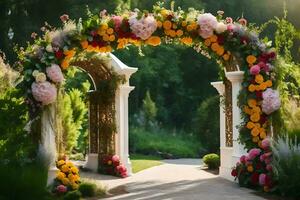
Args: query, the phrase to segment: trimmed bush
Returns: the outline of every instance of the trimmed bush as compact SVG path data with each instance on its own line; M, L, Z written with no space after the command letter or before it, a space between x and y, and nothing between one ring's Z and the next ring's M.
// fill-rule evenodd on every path
M81 196L81 192L76 190L77 191L72 191L67 193L64 197L64 200L80 200L82 195Z
M212 153L210 154L208 154L203 157L203 161L207 166L210 169L217 169L220 165L220 159L219 155Z
M96 196L97 190L97 185L93 183L89 183L85 182L83 183L81 183L78 190L80 191L83 197L91 197Z

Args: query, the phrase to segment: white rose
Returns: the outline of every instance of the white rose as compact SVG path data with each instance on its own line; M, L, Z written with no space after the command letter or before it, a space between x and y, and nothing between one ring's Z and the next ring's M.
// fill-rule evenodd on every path
M32 74L32 76L36 77L39 72L38 70L34 70Z
M46 50L48 52L53 52L53 49L51 45L47 45Z
M46 80L46 75L44 73L40 72L35 76L36 83L37 82L45 82Z
M227 30L227 24L226 26L223 22L219 22L216 27L216 32L220 34L221 33L222 33Z

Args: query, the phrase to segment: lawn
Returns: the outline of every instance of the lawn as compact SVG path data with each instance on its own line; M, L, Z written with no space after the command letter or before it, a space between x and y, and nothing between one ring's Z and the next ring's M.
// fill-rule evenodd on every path
M132 165L132 172L135 173L136 173L143 170L156 166L163 164L163 162L161 162L161 158L159 157L146 155L134 154L130 156Z

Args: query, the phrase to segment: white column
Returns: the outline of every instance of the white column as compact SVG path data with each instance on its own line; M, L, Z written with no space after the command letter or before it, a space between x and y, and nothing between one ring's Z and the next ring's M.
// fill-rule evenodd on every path
M121 162L126 168L128 172L128 176L132 174L131 163L129 157L129 133L128 128L129 130L128 119L128 100L129 94L134 88L134 87L126 85L121 85L118 90L116 97L116 121L117 126L116 143L116 154L119 155Z
M246 154L246 151L243 145L238 142L239 134L239 130L238 126L240 125L242 121L240 113L241 111L238 105L238 97L242 86L242 82L244 78L244 72L242 71L236 71L232 72L226 72L225 74L227 78L232 84L232 106L233 112L232 110L233 118L233 148L232 163L233 167L242 155Z
M226 120L225 109L224 111L225 106L222 102L222 98L224 97L225 93L225 87L224 82L220 81L218 82L212 82L211 84L218 92L220 96L220 155L221 161L219 170L219 174L220 176L229 180L233 180L233 177L231 176L232 160L232 154L233 148L231 147L226 147Z

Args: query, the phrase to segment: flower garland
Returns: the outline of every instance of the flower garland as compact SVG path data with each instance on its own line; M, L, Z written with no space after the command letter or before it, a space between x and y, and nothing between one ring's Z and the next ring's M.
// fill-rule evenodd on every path
M216 59L220 64L225 65L234 57L238 58L240 69L245 72L239 102L240 106L243 111L243 122L240 129L240 140L248 150L252 148L260 148L263 152L262 141L271 133L270 126L272 113L279 109L280 105L279 95L274 89L275 74L273 65L276 58L275 50L271 48L271 42L260 40L253 26L248 26L246 19L242 18L236 21L229 17L223 18L224 12L219 11L217 16L195 10L187 12L180 10L175 11L166 9L160 4L155 6L152 12L135 10L134 12L126 12L120 15L111 15L104 11L97 15L90 15L87 20L76 24L65 15L61 17L64 25L62 29L51 29L47 27L42 27L45 32L43 36L35 39L34 44L29 46L25 51L21 51L20 55L21 63L24 68L24 79L23 83L26 90L27 101L33 114L37 113L43 106L54 102L56 98L56 87L63 79L61 72L67 70L75 56L80 52L108 53L116 49L123 49L130 45L134 45L140 48L145 45L157 46L163 43L168 44L173 43L192 47L198 52L208 57Z

